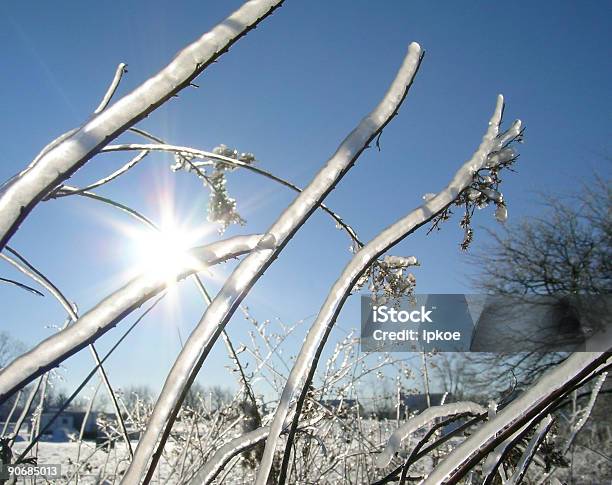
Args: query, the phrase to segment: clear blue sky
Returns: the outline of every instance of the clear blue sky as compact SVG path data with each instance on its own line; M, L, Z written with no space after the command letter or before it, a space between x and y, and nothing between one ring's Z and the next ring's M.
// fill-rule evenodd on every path
M382 151L368 150L326 202L356 228L365 241L420 203L422 194L440 189L479 143L498 93L506 95L506 122L520 116L528 128L516 174L507 175L503 186L512 221L539 212L538 193L568 193L597 171L609 177L611 94L610 2L440 2L337 0L331 2L287 0L285 5L195 81L202 87L185 91L139 125L173 143L209 149L220 143L255 153L262 167L304 186L350 130L381 98L400 64L410 41L418 41L426 51L424 63L402 110L381 137ZM0 129L3 147L0 179L7 179L27 164L46 143L80 123L95 109L119 62L127 62L129 70L118 92L123 95L165 65L179 49L211 27L242 3L234 0L194 1L173 3L157 1L36 3L4 2L0 5ZM123 272L133 261L133 249L114 223L131 221L98 203L76 197L40 204L10 243L48 275L83 312L123 282ZM246 300L259 319L279 317L288 323L316 313L328 289L350 257L348 240L324 214L315 214ZM113 385L147 384L158 388L179 348L176 325L186 336L201 316L203 306L189 284L181 285L181 315L160 308L138 328L107 365ZM206 193L192 175L170 173L166 155L151 155L136 170L99 192L136 208L155 220L160 216L156 198L163 187L173 186L178 215L193 225L206 225ZM471 288L466 276L474 272L458 248L461 236L456 217L437 234L413 236L393 250L393 254L417 256L423 265L416 272L419 292L466 292ZM62 324L64 313L50 296L39 298L3 284L0 288L0 326L31 346L52 332L45 325ZM228 230L229 235L264 230L295 194L249 173L232 173L227 184L249 226ZM98 156L70 181L78 186L110 173L126 158ZM226 384L232 380L225 371L224 351L220 345L200 375L202 384ZM67 362L62 386L69 390L91 366L90 354L83 352ZM358 326L358 301L350 301L338 325L344 329ZM246 339L244 319L238 314L230 324L230 332L238 342ZM494 227L492 209L479 213L475 224ZM120 334L114 329L98 345L106 349ZM2 263L0 275L27 281ZM476 232L476 246L486 238L483 231ZM295 341L285 352L296 352Z

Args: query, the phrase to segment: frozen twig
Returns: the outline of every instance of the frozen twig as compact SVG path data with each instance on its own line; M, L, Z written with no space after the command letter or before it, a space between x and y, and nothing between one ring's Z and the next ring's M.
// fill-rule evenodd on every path
M580 417L578 421L571 426L571 433L562 451L563 454L567 453L578 434L584 426L589 418L599 393L607 377L608 372L603 372L594 383L588 403L580 412Z
M44 294L34 288L27 285L14 280L8 278L0 277L0 282L15 286L22 289L39 296L43 296L44 298Z
M522 437L529 430L538 419L534 419L524 425L518 430L495 447L487 457L482 465L483 485L490 485L493 481L498 471L503 481L507 478L502 468L500 467L508 454ZM489 415L492 417L495 415Z
M108 198L99 195L89 191L82 191L79 188L63 185L54 195L63 196L65 192L68 195L73 194L101 202L119 209L152 229L158 230L158 227L149 219L137 211L125 205Z
M127 65L124 63L120 63L117 67L112 81L108 89L103 98L98 106L94 111L94 114L98 114L104 110L107 106L117 89L122 78L123 74L127 72Z
M126 173L140 162L149 153L146 151L142 151L117 170L105 177L82 188L72 189L67 186L62 185L56 190L47 196L48 199L52 198L63 197L70 195L74 195L91 190L106 184Z
M552 416L548 415L541 421L536 430L534 435L529 442L519 461L513 474L505 485L518 485L522 480L528 468L536 453L539 446L545 438L553 423L553 420Z
M189 482L190 485L207 485L212 482L234 456L249 450L261 443L268 435L270 430L270 426L264 426L233 439L219 448L198 473Z
M109 145L100 150L103 152L143 150L144 151L158 151L174 153L182 155L186 155L206 160L198 162L191 162L188 164L195 169L212 165L217 162L221 162L236 167L244 169L265 177L278 183L296 192L301 193L302 189L291 182L261 168L237 159L224 156L219 154L190 147L173 145L159 142L155 144L125 144ZM345 230L360 248L363 244L352 227L345 222L341 217L322 202L318 206L331 216L338 226ZM133 130L143 136L149 137L155 141L160 139L140 130Z

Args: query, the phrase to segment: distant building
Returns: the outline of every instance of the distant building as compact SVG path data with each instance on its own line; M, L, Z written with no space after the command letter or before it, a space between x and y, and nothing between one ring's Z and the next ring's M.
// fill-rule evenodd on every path
M63 411L52 423L51 421L57 412L56 409L51 408L42 413L40 427L41 431L50 423L49 427L42 438L53 441L67 441L72 436L78 436L84 421L86 413L83 411ZM84 439L96 439L98 432L97 423L96 425L97 413L92 411L88 417L83 432Z
M400 402L403 409L402 415L408 413L420 412L431 406L440 406L445 395L444 393L429 393L429 402L426 394L410 394L400 393ZM447 395L446 397L447 401L450 395Z

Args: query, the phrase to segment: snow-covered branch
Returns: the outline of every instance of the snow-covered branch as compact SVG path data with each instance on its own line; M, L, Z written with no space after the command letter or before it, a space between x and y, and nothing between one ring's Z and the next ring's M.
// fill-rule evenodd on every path
M138 446L133 460L121 483L138 483L144 474L156 444L162 449L185 391L191 384L214 343L244 297L270 264L276 259L283 248L351 167L360 155L383 129L397 112L406 95L420 64L422 53L419 44L413 43L395 79L381 102L347 137L312 181L283 212L270 228L265 237L269 250L255 251L243 261L228 279L190 336L168 375L146 430ZM160 456L156 452L149 469L150 474Z
M0 371L0 404L16 391L94 341L114 326L127 315L164 289L170 279L182 279L207 267L249 252L263 239L260 235L234 237L191 250L190 257L184 259L191 265L177 269L173 275L151 272L137 277L99 303L92 309L80 317L75 323L43 341L34 348L16 359Z
M185 87L207 67L230 48L237 41L282 4L283 0L249 0L224 21L178 53L168 65L133 91L99 113L94 115L79 128L70 131L51 144L26 168L3 185L0 189L0 249L2 249L34 207L54 188L69 177L99 151L102 147L142 119Z

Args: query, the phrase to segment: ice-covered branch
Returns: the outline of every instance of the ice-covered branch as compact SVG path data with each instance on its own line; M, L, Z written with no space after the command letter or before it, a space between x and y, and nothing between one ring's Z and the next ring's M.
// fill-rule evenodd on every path
M495 447L491 453L487 457L482 465L483 485L490 485L493 481L497 473L499 472L503 482L507 478L500 466L508 454L522 437L530 428L536 420L534 419L524 425L517 431ZM491 417L495 415L490 415Z
M94 111L94 114L97 114L103 111L108 105L112 97L116 91L123 75L127 70L127 65L124 63L120 63L117 67L112 81L108 89L103 98L98 106Z
M264 456L268 468L261 467L257 480L257 485L264 485L267 479L270 464L277 445L280 428L286 417L294 392L300 389L300 382L305 378L306 382L303 386L292 428L296 428L301 406L309 383L312 379L326 340L336 319L353 288L374 261L391 247L435 217L453 203L460 193L472 183L474 175L485 166L488 155L500 147L501 141L498 136L503 109L503 98L500 94L493 114L489 122L489 126L477 151L458 171L446 188L406 216L382 232L354 255L330 291L315 321L311 327L283 391L272 425L272 431L267 440ZM517 134L520 129L520 121L514 124ZM284 467L288 461L288 447L284 459ZM288 444L293 438L290 434Z
M531 387L519 397L510 403L492 419L479 428L466 440L451 452L432 472L423 483L427 485L446 483L456 483L476 463L481 460L484 455L530 420L547 408L554 400L562 396L576 384L589 375L601 365L610 359L610 354L602 352L583 352L573 354L565 361L546 373Z
M142 151L117 170L105 177L84 187L72 190L67 186L62 185L55 190L46 197L49 198L64 197L70 195L74 195L91 190L106 184L126 173L140 162L149 153L146 150Z
M577 422L572 424L571 429L571 433L563 449L563 454L568 452L576 437L588 420L592 411L596 400L609 372L603 372L597 379L594 384L592 389L590 398L585 408L580 411L580 418Z
M67 179L105 145L160 106L185 87L206 68L230 48L239 39L246 34L282 4L283 0L249 0L224 21L178 53L168 65L133 91L99 113L95 114L78 129L72 130L50 145L26 168L3 185L0 189L0 249L2 249L34 207L54 188Z
M58 196L69 195L73 194L99 201L121 210L140 222L153 229L158 230L158 227L149 219L137 211L125 205L108 198L99 195L89 191L83 191L79 188L63 185L54 194Z
M118 323L123 318L166 287L169 279L182 279L209 266L247 253L257 246L262 239L260 235L234 237L191 250L187 259L189 266L178 268L172 275L153 272L141 275L128 283L123 287L103 300L88 312L83 315L72 325L41 342L33 349L19 357L0 371L0 404L16 391L94 341Z
M158 449L152 460L146 480L152 474L168 434L185 394L185 390L189 388L212 346L244 297L270 264L276 259L286 244L316 209L327 195L343 177L361 154L390 121L397 112L406 95L416 73L422 57L420 45L413 43L395 79L381 102L347 137L312 181L284 211L269 229L264 237L266 244L260 245L261 251L254 252L244 259L228 279L190 336L168 375L145 432L136 450L134 459L124 477L123 483L138 483L144 474L156 444ZM269 456L261 465L269 469L271 461Z
M529 442L518 463L515 471L508 481L507 480L506 485L518 485L522 480L529 466L535 455L539 446L545 438L553 423L553 420L552 416L548 415L541 421L536 430L534 435Z
M401 448L402 442L416 431L439 418L444 418L461 415L478 415L486 412L486 409L480 405L472 402L459 402L438 406L430 407L408 421L392 433L382 453L377 456L375 464L379 469L388 466L394 456Z

